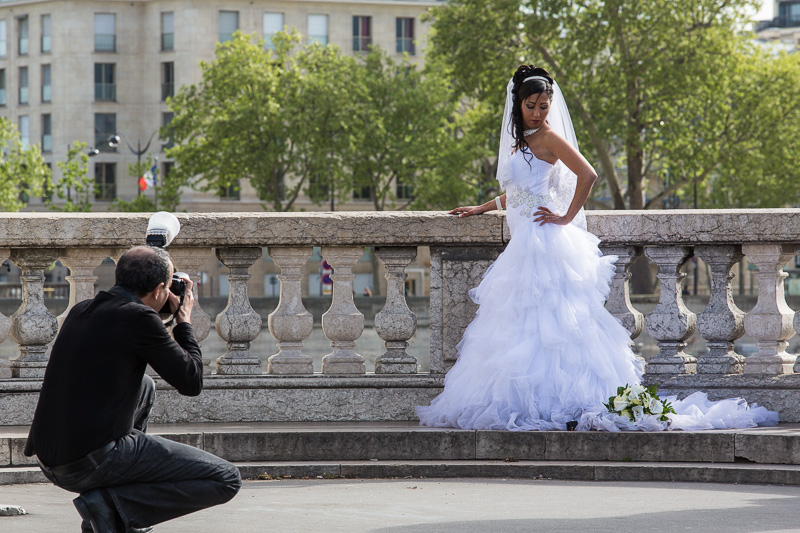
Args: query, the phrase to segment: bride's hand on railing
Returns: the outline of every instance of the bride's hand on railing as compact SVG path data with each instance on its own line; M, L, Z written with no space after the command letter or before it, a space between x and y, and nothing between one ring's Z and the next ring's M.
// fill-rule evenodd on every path
M450 211L449 214L453 214L462 217L481 214L483 213L483 206L464 206L462 207L458 207Z

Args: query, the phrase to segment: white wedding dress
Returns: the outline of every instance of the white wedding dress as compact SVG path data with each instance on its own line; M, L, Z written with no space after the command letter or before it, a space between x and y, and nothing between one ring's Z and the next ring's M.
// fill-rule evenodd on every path
M551 196L550 174L567 170L559 160L555 166L539 159L526 150L513 153L510 162L511 177L507 184L507 221L511 231L510 243L469 295L480 307L458 346L458 360L445 377L445 390L428 406L416 407L422 426L509 430L564 430L568 421L578 421L577 430L635 430L744 428L778 423L778 414L735 398L710 403L704 393L696 393L681 401L670 399L677 414L671 414L669 423L659 421L656 416L646 416L636 421L609 413L602 404L617 393L617 386L640 384L644 364L631 352L629 332L603 307L614 272L615 257L603 257L598 247L599 238L575 225L534 224L534 214L541 205L562 213Z

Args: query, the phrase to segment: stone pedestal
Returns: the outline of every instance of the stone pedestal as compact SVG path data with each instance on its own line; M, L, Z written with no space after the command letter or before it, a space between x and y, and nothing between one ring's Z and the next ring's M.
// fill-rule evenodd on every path
M695 248L696 253L709 267L712 273L710 298L707 308L697 316L698 328L702 336L707 340L708 352L699 358L697 373L720 374L738 374L743 372L744 357L734 352L734 341L744 335L744 314L734 303L731 288L732 273L730 269L744 257L739 245L702 245Z
M686 275L679 270L692 255L692 248L688 246L660 246L646 248L645 254L660 267L657 276L660 282L660 298L657 307L647 315L646 327L651 336L658 341L659 353L650 359L645 372L652 374L690 374L696 372L696 359L683 351L686 345L685 340L692 336L696 328L696 315L687 309L682 299L681 281Z
M250 344L260 333L262 322L260 315L254 311L250 303L247 290L247 282L250 277L248 270L263 254L262 248L217 248L216 254L220 261L231 270L228 276L230 290L227 307L216 317L216 329L221 338L227 342L228 352L216 361L217 374L246 375L261 374L261 360L250 352Z
M385 275L387 282L387 296L384 308L375 317L375 328L377 333L385 342L386 352L376 360L375 373L390 373L411 374L417 372L417 359L406 352L408 341L415 334L417 325L416 315L410 311L405 299L405 280L407 276L405 269L412 260L416 257L417 251L415 247L398 247L394 248L378 248L375 253L388 270Z
M784 244L745 244L742 249L744 253L758 268L756 275L759 290L757 303L744 319L745 331L757 340L758 353L745 358L744 374L791 374L797 357L786 353L787 341L796 334L793 328L794 313L786 303L784 293L784 279L789 275L781 270L795 253L795 246Z
M630 266L643 252L642 247L630 246L601 245L600 247L604 255L613 255L618 257L615 263L616 268L615 275L610 284L610 291L605 306L612 315L616 317L629 332L632 340L636 338L644 331L645 322L644 315L634 308L630 300L630 282L631 274L628 270Z
M309 337L313 330L313 317L305 308L302 301L302 290L303 270L313 251L307 247L274 247L269 249L270 256L282 271L278 276L280 283L280 298L278 306L268 317L268 328L277 341L279 352L269 358L268 373L285 375L290 374L313 374L313 358L303 353L303 341Z
M351 269L364 254L364 247L322 247L322 255L333 269L333 295L331 307L322 317L322 327L327 338L331 340L332 352L324 357L322 363L322 372L328 374L362 374L366 372L364 358L355 352L355 342L363 333L364 317L355 306L353 299L353 281L355 277Z
M58 320L45 307L43 294L44 270L52 264L62 252L56 249L14 249L11 254L11 260L22 269L22 305L10 318L10 332L12 339L19 345L20 357L11 361L12 377L43 377L48 360L45 354L49 343L55 338L58 328Z
M69 304L62 314L57 317L59 329L74 305L82 301L93 298L95 294L95 289L94 285L98 278L94 274L94 270L108 257L114 256L118 249L106 248L70 248L65 250L63 255L59 258L64 265L70 269L70 274L66 278L70 285Z

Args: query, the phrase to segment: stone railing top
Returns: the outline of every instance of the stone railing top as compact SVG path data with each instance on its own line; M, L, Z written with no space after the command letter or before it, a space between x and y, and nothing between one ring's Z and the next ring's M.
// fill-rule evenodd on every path
M502 216L495 213L461 219L443 212L396 212L237 213L176 213L183 229L174 241L173 246L216 246L375 245L397 246L418 245L500 245L508 241L509 231ZM746 210L658 210L636 211L587 211L588 229L606 243L625 244L796 242L800 239L800 209L750 209ZM23 213L0 213L0 248L128 247L143 242L150 213Z
M797 242L800 238L800 209L739 209L691 210L587 211L588 229L606 243L615 244L668 244L672 243L711 244L759 242Z

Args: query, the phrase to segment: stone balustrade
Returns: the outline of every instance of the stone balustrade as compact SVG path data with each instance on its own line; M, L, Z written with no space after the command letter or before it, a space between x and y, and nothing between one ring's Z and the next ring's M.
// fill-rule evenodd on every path
M183 229L169 249L178 268L194 276L200 265L214 255L230 269L228 305L217 315L214 328L227 347L226 353L206 354L206 388L199 398L181 398L164 383L154 419L163 422L216 421L396 420L414 418L414 406L426 403L441 390L443 375L457 359L456 345L476 310L467 293L501 252L510 235L502 215L495 213L462 219L439 213L211 213L178 215ZM800 328L800 317L785 303L782 268L796 253L800 235L793 232L800 209L696 211L588 212L589 230L601 238L603 253L618 256L606 308L629 330L633 341L645 330L658 342L659 352L648 361L646 381L657 383L662 391L684 395L699 389L714 398L740 396L779 411L784 421L800 421L800 366L797 355L787 353L787 342ZM22 305L9 317L0 315L0 341L9 336L19 347L19 356L11 362L12 378L0 380L0 425L29 423L47 359L46 352L67 312L56 318L44 305L43 271L58 258L70 269L70 306L93 295L93 269L107 257L117 258L128 247L143 242L148 214L64 214L20 213L0 215L0 258L10 260L22 269ZM357 346L364 327L364 316L354 304L352 268L370 245L386 269L387 295L385 306L375 317L375 331L385 342L385 351L369 369ZM301 301L302 268L312 254L312 246L322 246L322 256L333 268L333 295L321 326L332 347L317 374L302 345L312 332L313 318ZM419 372L416 358L405 351L418 326L404 296L405 269L415 259L419 245L431 248L430 323L430 372ZM280 270L280 300L263 327L261 316L253 310L247 290L248 270L266 250ZM637 257L657 265L660 290L658 306L645 316L631 304L629 267ZM708 307L696 315L682 301L683 266L695 254L708 265L713 279ZM758 302L747 314L736 308L731 290L732 267L745 257L758 267ZM258 336L272 334L279 349L264 369L251 344ZM211 334L211 320L198 304L192 317L199 340ZM745 333L756 339L758 352L745 358L734 351L734 342ZM685 353L687 338L697 334L706 339L709 350L702 354Z

